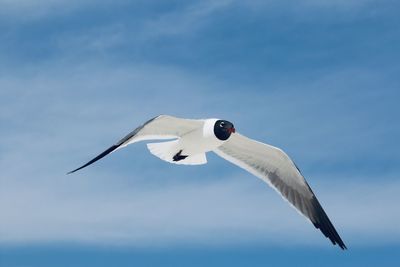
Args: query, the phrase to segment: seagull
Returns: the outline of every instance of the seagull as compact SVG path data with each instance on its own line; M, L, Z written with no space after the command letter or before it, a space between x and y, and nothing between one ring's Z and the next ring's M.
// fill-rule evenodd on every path
M206 153L211 151L230 162L260 178L271 186L301 214L305 217L331 241L333 245L338 245L343 251L347 248L320 204L312 190L296 165L285 152L278 148L246 137L236 132L234 124L226 120L214 119L186 119L165 115L160 115L149 120L128 134L119 141L85 164L67 173L70 174L86 167L113 152L130 144L146 140L169 140L156 143L148 143L147 147L151 153L162 160L175 164L198 165L207 163Z

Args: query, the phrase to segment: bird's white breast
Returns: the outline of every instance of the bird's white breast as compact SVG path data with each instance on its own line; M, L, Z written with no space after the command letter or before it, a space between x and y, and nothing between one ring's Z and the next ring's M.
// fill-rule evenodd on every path
M220 140L215 136L214 131L214 126L217 119L206 119L202 128L200 128L185 135L180 139L180 143L184 151L188 154L195 154L207 152L211 151L222 145L225 141Z

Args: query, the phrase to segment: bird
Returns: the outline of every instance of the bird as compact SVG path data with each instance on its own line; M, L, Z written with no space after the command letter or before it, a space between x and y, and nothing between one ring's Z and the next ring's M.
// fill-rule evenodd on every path
M198 165L207 163L206 153L212 152L263 180L273 188L294 208L305 217L331 241L333 245L338 245L343 251L347 248L298 167L284 151L276 147L249 138L237 132L234 126L230 121L212 118L208 119L190 119L180 118L168 115L159 115L149 120L142 125L138 127L100 154L83 165L67 173L71 174L92 164L109 154L136 142L150 140L163 140L162 142L148 143L147 147L151 153L162 160L173 164Z

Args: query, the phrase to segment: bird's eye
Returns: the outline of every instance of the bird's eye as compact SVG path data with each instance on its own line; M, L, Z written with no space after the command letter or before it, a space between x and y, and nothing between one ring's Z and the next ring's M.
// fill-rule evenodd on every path
M220 127L224 127L222 126L226 123L222 122L220 123Z

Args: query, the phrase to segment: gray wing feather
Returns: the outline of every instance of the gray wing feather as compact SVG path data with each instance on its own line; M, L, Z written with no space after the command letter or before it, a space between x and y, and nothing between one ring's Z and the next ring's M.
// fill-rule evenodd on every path
M347 248L340 237L308 184L293 161L281 150L275 147L250 139L239 134L235 133L221 146L214 151L218 155L246 170L265 181L270 185L297 210L312 222L316 228L320 229L325 236L330 239L333 244L337 244L343 249Z
M113 145L97 156L85 164L67 173L70 174L75 172L88 166L97 161L116 150L126 146L133 143L145 140L158 139L165 139L178 138L187 133L196 129L197 128L202 126L203 122L202 120L194 120L177 118L172 116L164 115L160 115L149 120L142 125L138 127L132 131Z

